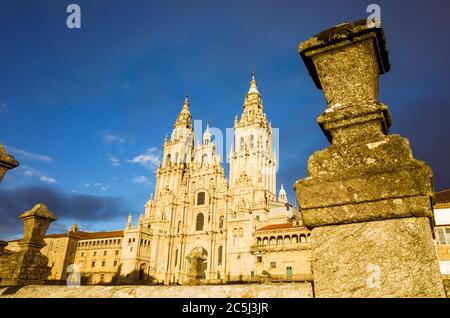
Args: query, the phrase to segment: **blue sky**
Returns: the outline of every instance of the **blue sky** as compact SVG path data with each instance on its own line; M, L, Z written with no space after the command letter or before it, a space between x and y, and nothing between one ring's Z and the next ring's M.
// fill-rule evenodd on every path
M108 230L122 228L129 212L137 217L154 186L154 164L161 153L164 136L169 133L182 104L185 92L189 92L192 116L224 130L232 126L235 114L240 114L253 67L266 111L274 127L280 129L280 168L277 181L284 183L290 197L295 197L291 187L295 180L307 176L307 159L314 151L327 147L327 142L316 123L316 118L325 108L323 93L315 87L297 53L297 44L325 29L345 21L352 21L367 17L366 8L372 1L140 1L93 0L85 1L32 1L11 0L0 3L0 116L1 126L0 141L21 163L20 167L9 172L0 186L0 232L4 238L18 237L22 227L18 215L38 202L45 202L60 219L51 226L51 232L65 231L73 221L86 230ZM450 44L447 38L450 22L446 16L450 6L447 1L378 1L393 69L380 80L380 99L390 107L393 117L392 131L409 138L415 156L430 163L434 169L436 189L450 188L449 111L449 68ZM81 6L82 29L66 28L66 6L75 2Z

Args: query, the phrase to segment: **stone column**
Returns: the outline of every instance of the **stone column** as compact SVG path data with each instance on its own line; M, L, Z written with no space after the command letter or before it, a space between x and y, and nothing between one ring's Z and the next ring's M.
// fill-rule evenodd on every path
M445 297L444 290L434 246L432 229L434 224L432 207L433 193L432 169L424 162L414 159L407 139L397 135L388 135L391 117L387 106L378 101L378 77L390 68L383 30L379 28L369 29L364 20L353 24L345 23L324 31L299 45L299 52L316 86L323 90L328 108L318 118L318 122L331 144L328 148L314 153L308 160L308 177L297 181L294 186L305 225L312 230L312 261L316 297Z
M40 204L35 205L32 209L21 214L19 217L23 221L24 225L24 235L23 239L19 243L21 250L36 250L40 251L41 248L45 246L44 239L46 233L51 222L55 221L57 219L52 212L50 212L45 204L40 203Z
M14 168L18 166L18 161L12 156L7 153L1 144L0 145L0 183L7 171Z
M18 285L41 284L47 279L51 272L51 268L48 265L48 258L40 252L41 248L45 246L44 237L50 223L57 219L52 212L48 211L47 207L43 204L37 204L30 210L23 213L20 217L24 223L24 238L19 242L20 250L12 254L6 258L0 258L0 285Z
M0 240L0 255L1 257L4 253L5 248L8 244L8 242Z

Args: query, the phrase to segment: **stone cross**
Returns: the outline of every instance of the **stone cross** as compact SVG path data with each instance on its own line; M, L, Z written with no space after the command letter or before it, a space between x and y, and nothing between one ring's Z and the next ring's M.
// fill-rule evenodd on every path
M318 118L318 122L331 144L328 148L314 153L308 160L308 177L297 181L294 186L305 225L312 230L312 263L316 297L445 297L444 289L433 242L433 229L434 223L432 206L433 194L432 170L425 162L414 159L407 139L397 135L389 135L388 130L391 124L391 117L387 106L378 100L378 76L389 71L390 65L383 30L379 28L368 28L365 20L354 23L345 23L322 32L299 45L299 52L316 86L323 90L328 108Z

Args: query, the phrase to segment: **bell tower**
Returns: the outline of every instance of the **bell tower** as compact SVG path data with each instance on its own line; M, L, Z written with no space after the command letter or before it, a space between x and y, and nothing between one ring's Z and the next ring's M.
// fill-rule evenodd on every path
M240 119L236 115L234 126L234 145L230 152L230 187L234 186L238 180L244 176L248 177L254 187L261 187L264 191L265 198L270 201L276 201L276 168L277 160L275 155L272 151L272 126L268 121L264 112L261 95L257 87L254 73L253 73L248 92L245 96L242 115Z
M168 190L175 194L180 186L184 175L188 170L188 164L192 161L194 142L194 136L192 128L192 118L189 109L189 103L188 96L186 96L182 109L177 118L170 139L166 136L164 143L164 155L162 164L158 166L157 175L157 182L156 186L155 197L159 195L164 190Z

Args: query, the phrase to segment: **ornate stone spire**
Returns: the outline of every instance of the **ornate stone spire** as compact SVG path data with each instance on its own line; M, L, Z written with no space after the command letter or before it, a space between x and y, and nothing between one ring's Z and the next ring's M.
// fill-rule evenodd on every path
M190 129L192 129L192 119L191 115L189 111L189 102L187 94L181 111L177 118L175 125L175 127L184 127Z
M212 135L209 129L209 125L208 123L205 131L203 135L203 143L204 145L208 145L211 141L211 137Z
M279 192L278 201L280 203L286 203L288 202L287 197L286 191L285 190L283 184L281 184L281 188Z
M127 229L131 229L132 217L132 216L130 213L127 220Z
M259 124L265 127L267 124L264 113L261 95L257 87L254 73L252 73L252 78L250 84L249 90L245 97L243 108L243 113L239 122L239 126L244 126L254 124ZM236 121L235 126L236 128Z
M250 87L248 93L249 94L258 94L258 95L260 94L258 90L255 78L255 74L256 73L252 72L252 78L250 83Z

